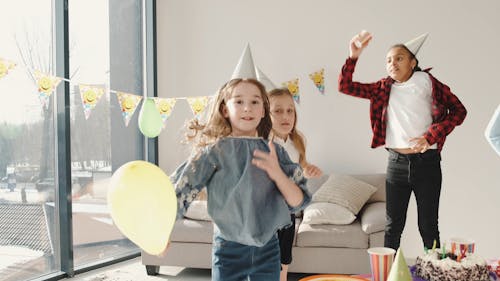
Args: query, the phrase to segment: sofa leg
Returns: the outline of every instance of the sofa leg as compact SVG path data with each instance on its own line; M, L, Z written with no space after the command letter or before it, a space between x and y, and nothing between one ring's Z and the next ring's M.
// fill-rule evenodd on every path
M160 266L150 265L146 265L146 267L147 275L154 276L158 275L159 273Z

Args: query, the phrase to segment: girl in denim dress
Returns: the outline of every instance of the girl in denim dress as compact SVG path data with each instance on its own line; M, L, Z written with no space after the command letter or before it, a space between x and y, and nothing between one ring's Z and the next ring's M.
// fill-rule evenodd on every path
M208 211L215 225L212 255L212 280L229 281L252 280L279 280L280 268L280 251L276 231L290 224L290 213L303 209L310 202L311 197L306 188L306 180L299 165L291 161L283 148L267 140L272 126L270 117L269 102L264 86L255 79L238 79L227 82L219 91L207 124L201 124L195 119L188 125L192 133L187 137L194 145L193 155L174 172L172 177L175 187L178 200L178 219L182 218L188 207L202 188L207 187Z

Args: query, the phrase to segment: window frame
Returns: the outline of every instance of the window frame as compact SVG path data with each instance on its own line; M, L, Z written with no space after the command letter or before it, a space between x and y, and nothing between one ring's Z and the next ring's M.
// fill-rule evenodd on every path
M71 188L71 145L70 122L70 83L63 83L54 94L54 106L55 150L57 154L55 166L55 183L58 191L56 195L56 233L58 244L54 247L56 255L59 271L42 276L34 280L59 280L66 277L72 277L78 274L140 256L140 249L135 253L101 261L75 268L73 253L73 238ZM157 97L156 28L156 0L142 0L141 23L142 36L141 40L143 91L143 97ZM53 56L56 76L69 79L69 49L68 0L52 0L53 21L52 25L53 31ZM144 159L158 166L158 138L148 138L141 135ZM139 130L135 133L140 135Z

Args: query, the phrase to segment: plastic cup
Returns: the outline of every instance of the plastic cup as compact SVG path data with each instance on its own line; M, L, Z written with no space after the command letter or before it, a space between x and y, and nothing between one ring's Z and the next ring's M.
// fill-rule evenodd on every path
M370 260L371 272L371 281L386 281L388 277L391 267L393 263L395 254L395 250L391 248L381 247L377 247L373 248L369 248L367 251L369 255Z

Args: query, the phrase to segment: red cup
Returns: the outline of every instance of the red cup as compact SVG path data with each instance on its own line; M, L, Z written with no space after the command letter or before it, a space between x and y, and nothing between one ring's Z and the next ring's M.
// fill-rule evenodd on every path
M374 248L370 248L367 250L369 255L371 268L372 281L386 281L388 277L391 267L393 263L395 254L395 250L391 248L381 247Z

